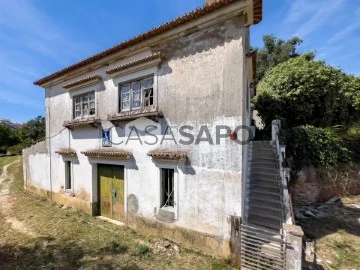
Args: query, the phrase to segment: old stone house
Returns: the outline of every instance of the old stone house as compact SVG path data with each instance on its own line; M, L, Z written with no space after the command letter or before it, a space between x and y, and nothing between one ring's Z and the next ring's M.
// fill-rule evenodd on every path
M251 150L251 144L245 143L250 133L251 113L250 99L252 95L255 59L249 44L250 26L262 20L262 0L220 0L210 1L200 8L34 82L45 90L46 118L46 140L23 151L24 184L26 189L48 198L55 202L83 210L95 216L101 216L122 222L135 229L147 233L156 234L217 256L228 257L236 251L240 218L280 231L281 224L276 215L277 211L276 196L270 198L274 206L254 204L254 211L250 212L248 202L263 196L270 196L266 192L258 197L249 197L249 155L259 149L264 153L272 153L269 144L256 146ZM265 213L260 220L256 214L256 207Z

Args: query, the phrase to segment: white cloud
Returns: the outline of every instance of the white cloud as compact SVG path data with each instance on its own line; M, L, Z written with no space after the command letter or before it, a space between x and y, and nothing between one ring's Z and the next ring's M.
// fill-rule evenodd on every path
M344 1L345 0L317 1L311 1L316 3L310 4L307 8L306 5L309 1L302 1L296 0L293 5L289 17L294 16L298 24L300 23L300 25L295 32L295 35L303 38L317 30L321 29L327 23L331 16L335 14ZM300 6L299 2L303 3L304 12L300 11L299 12ZM293 8L295 4L296 8Z

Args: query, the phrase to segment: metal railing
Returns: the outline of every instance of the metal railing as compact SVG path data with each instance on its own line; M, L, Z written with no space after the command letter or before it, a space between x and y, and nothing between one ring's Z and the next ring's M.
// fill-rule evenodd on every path
M241 224L241 265L243 269L260 270L281 270L286 268L286 242L284 234L268 230L249 224Z
M283 133L282 133L280 120L273 120L272 125L272 143L275 144L277 154L279 161L279 165L281 180L281 188L282 190L281 194L285 221L290 224L295 224L295 222L291 197L288 190L288 184L290 180L290 170L288 161L286 157L286 148Z

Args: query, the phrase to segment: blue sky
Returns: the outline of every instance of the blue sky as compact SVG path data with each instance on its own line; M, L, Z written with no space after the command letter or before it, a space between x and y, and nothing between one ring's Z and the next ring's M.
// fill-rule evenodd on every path
M161 24L203 4L203 0L86 0L0 0L0 118L9 118L14 121L26 121L38 115L44 115L44 90L33 85L33 81L49 74ZM262 35L271 33L285 39L298 35L305 41L300 47L300 51L316 50L318 59L326 60L330 64L353 74L360 75L360 1L356 0L264 0L263 21L251 29L252 46L262 46Z

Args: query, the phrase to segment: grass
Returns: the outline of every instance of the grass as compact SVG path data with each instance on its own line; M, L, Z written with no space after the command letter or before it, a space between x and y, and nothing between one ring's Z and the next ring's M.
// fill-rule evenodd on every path
M17 156L4 156L0 157L0 172L4 166L11 163L15 161L20 157Z
M324 219L310 219L303 223L302 226L306 236L311 239L316 240L316 251L321 259L321 263L327 269L329 265L332 269L345 270L360 269L360 209L352 206L352 204L360 205L360 196L354 196L352 197L342 198L343 205L334 205L331 209L329 217Z
M138 233L125 227L120 227L102 220L97 219L85 213L71 209L62 209L57 205L24 191L23 186L22 167L20 162L9 166L9 173L13 174L15 179L11 184L10 189L12 196L12 209L10 217L23 223L25 227L37 236L32 236L20 232L11 227L6 220L10 216L5 216L0 212L0 269L79 269L121 269L125 270L150 269L195 269L232 269L229 265L220 260L191 251L181 251L179 256L174 255L170 256L165 253L151 253L150 245L161 239ZM13 161L19 157L0 158L2 166Z

